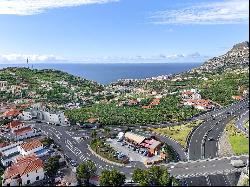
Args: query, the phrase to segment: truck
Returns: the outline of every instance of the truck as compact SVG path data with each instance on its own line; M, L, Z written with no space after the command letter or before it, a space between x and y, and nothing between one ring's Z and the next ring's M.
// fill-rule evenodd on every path
M246 166L246 165L243 160L231 160L231 162L230 162L232 166L237 168Z

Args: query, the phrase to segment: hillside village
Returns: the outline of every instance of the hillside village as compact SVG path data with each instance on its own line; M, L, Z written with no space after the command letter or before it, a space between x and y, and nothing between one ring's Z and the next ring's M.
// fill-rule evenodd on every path
M71 151L78 154L78 158L86 160L86 154L82 154L83 150L102 159L105 164L112 163L123 166L131 161L130 156L134 159L144 158L138 162L147 165L170 162L177 159L172 147L154 135L143 134L143 130L139 132L129 132L128 128L150 128L155 125L187 123L191 130L186 133L185 141L189 141L188 136L201 121L192 122L193 117L228 106L237 101L242 101L249 93L249 51L249 42L235 45L227 54L208 60L202 67L179 74L165 75L144 79L133 79L119 80L106 86L55 70L37 70L26 68L7 68L0 71L0 121L1 137L0 148L3 178L2 185L24 185L39 184L44 181L59 185L77 185L76 166L76 160L69 159L63 151L66 144ZM72 143L61 144L66 136L78 142L83 147L75 148ZM94 175L90 179L93 184L97 184L100 176ZM63 127L62 131L58 131L57 127ZM68 176L70 172L70 180L64 178ZM52 167L56 163L56 170ZM185 151L185 146L180 149ZM175 132L181 132L178 128ZM106 166L100 165L100 169ZM43 129L37 128L42 125ZM68 171L62 174L64 170Z

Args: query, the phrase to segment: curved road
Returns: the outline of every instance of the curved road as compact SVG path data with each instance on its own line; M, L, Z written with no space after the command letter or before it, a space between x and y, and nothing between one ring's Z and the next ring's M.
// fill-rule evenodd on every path
M249 110L246 110L248 111L241 116L240 115L240 119L236 122L235 126L236 124L236 127L244 133L248 135L249 134L249 130L244 127L244 123L248 121L249 119Z
M239 116L244 113L245 113L248 108L247 107L249 104L249 100L244 100L237 103L233 104L225 109L217 111L217 112L216 116L211 116L205 120L205 122L198 127L194 132L191 137L191 139L189 145L189 151L188 149L189 155L189 160L195 160L207 158L213 158L217 156L217 149L218 151L217 143L219 138L225 127L228 122L234 118L234 116ZM207 139L209 139L212 138L211 142Z

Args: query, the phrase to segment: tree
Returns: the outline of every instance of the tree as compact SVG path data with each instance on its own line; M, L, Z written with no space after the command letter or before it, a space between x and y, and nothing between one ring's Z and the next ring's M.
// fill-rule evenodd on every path
M104 131L106 137L110 137L110 128L106 127L105 126Z
M165 169L162 174L159 180L160 185L163 186L169 186L171 183L171 181L168 171Z
M132 176L133 181L139 183L141 187L142 186L170 186L172 181L175 179L170 177L169 173L167 169L159 166L152 166L150 169L146 170L139 169L135 169Z
M84 163L82 163L77 167L76 172L77 178L81 181L81 185L83 182L85 185L89 185L89 182L90 178L96 175L97 168L94 162L90 160L89 160Z
M125 182L126 178L125 175L114 169L113 170L109 171L111 170L106 170L102 171L100 178L100 185L103 186L122 186Z
M44 146L49 146L54 143L54 140L48 137L45 138L41 141Z
M172 177L171 180L171 186L180 186L180 184L178 180L176 178Z
M48 176L54 176L57 172L59 170L60 164L59 166L59 161L60 157L56 156L55 157L51 157L49 158L47 163L45 165L45 171L46 171Z
M148 175L146 170L143 170L139 168L138 168L136 169L135 169L132 176L132 180L135 182L140 184L140 186L147 186L149 185L149 181L147 175Z
M93 130L91 133L91 137L94 138L98 137L97 136L97 134L96 130Z

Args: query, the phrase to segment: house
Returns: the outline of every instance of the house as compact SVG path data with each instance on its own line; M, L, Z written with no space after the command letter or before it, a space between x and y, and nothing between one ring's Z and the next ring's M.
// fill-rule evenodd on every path
M181 92L182 96L183 101L185 99L201 99L201 95L198 93L196 89L192 89L190 90L184 90Z
M33 184L33 183L44 179L44 168L43 161L34 155L27 155L29 156L19 157L17 158L15 163L14 163L9 167L6 169L3 175L2 186L23 186Z
M12 133L17 130L30 126L30 125L25 124L18 120L13 120L13 121L9 123L9 127L10 127Z
M232 99L237 100L237 101L242 100L242 96L232 96Z
M18 118L21 120L26 120L24 121L28 120L31 120L32 118L31 112L23 111L22 113L18 115Z
M6 91L7 87L7 81L0 81L0 91Z
M192 106L200 110L205 110L212 109L214 107L211 102L210 100L200 99L187 99L183 101L183 104L187 106Z
M19 146L20 154L24 156L27 155L35 153L39 151L43 150L43 144L38 140L37 139L27 142L24 143Z
M18 116L21 112L18 110L13 108L9 110L8 110L3 113L2 117L6 119L12 119Z
M39 135L41 133L39 133L34 129L33 129L30 127L25 127L14 131L13 133L14 135L14 139L17 140L21 140L32 137Z
M0 148L1 157L1 161L2 165L6 167L7 166L9 166L13 161L14 163L15 158L19 156L20 154L20 150L19 152L18 146L24 142L20 141L19 142L8 144L4 144L6 145Z

